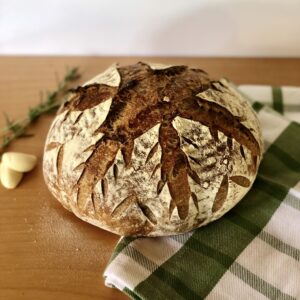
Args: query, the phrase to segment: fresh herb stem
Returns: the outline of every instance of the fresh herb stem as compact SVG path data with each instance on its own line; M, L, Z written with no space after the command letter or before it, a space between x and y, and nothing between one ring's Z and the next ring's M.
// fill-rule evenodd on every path
M26 132L29 126L41 116L44 114L56 111L63 102L64 97L68 93L69 85L81 77L77 67L67 70L67 72L62 81L58 82L56 90L47 93L47 96L42 98L41 102L36 106L29 109L26 116L22 119L15 121L11 120L6 114L4 114L6 125L4 128L0 129L0 138L3 142L0 142L0 153L16 139L22 137L26 137L33 136Z

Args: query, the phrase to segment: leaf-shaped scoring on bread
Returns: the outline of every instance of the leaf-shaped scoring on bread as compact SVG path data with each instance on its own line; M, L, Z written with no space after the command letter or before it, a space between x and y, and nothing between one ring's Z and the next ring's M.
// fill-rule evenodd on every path
M61 113L67 110L68 114L72 111L83 111L91 108L110 98L114 97L118 90L116 87L112 87L104 84L99 84L95 83L90 85L85 86L74 89L71 91L75 94L70 100L64 103L59 112Z
M212 212L215 212L221 208L227 197L228 191L228 177L226 174L223 178L219 188L215 197L214 202L212 208Z
M113 173L115 181L117 181L118 180L119 170L117 165L115 164L114 163L113 169Z
M102 194L104 199L106 199L108 195L108 182L106 178L103 178L101 181L101 188Z
M86 165L78 182L78 186L77 203L81 210L86 207L86 203L90 197L98 181L104 179L105 175L107 171L113 164L117 153L120 148L120 143L116 141L101 138L97 143L95 149L86 161Z
M140 208L142 212L151 223L156 224L157 224L157 220L154 214L150 208L146 205L140 202L137 202L137 203Z
M172 199L174 198L171 198L169 206L169 218L170 218L176 206L176 204L174 200Z
M146 159L146 163L152 158L157 151L159 146L159 145L158 141L152 148L149 152L147 157Z
M116 216L121 214L134 203L137 202L137 197L134 193L133 195L128 196L121 201L121 202L117 204L111 213L111 216Z
M57 170L57 176L58 184L60 187L60 182L62 178L62 173L61 175L63 166L64 150L64 145L61 145L58 151L57 156L56 166Z
M243 187L249 187L251 184L250 180L247 178L243 176L231 176L229 179L233 181L235 183Z
M193 192L191 193L192 199L194 204L197 209L198 212L199 210L198 199L195 193Z

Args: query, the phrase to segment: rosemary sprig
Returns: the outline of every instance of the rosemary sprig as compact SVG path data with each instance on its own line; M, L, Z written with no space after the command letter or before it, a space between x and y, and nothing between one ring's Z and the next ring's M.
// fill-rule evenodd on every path
M16 121L11 120L8 115L4 114L6 125L4 128L0 129L0 138L2 139L2 143L0 143L0 154L13 141L18 138L23 137L28 137L33 135L27 133L26 131L29 125L31 124L41 116L46 113L49 113L57 110L62 103L64 98L68 92L69 85L73 82L80 78L80 74L77 67L75 67L69 70L68 70L62 81L58 82L56 90L47 93L47 95L45 99L42 98L40 103L34 107L30 107L26 115L23 119Z

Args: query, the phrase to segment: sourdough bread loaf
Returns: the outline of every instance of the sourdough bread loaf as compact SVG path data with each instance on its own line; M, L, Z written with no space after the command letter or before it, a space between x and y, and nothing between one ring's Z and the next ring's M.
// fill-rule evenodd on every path
M48 134L45 147L43 167L45 180L50 190L64 207L86 222L121 235L148 236L172 235L185 232L204 225L219 218L240 201L250 188L256 176L258 167L261 160L263 147L259 122L254 111L246 100L225 79L213 80L202 70L185 66L166 66L140 62L134 65L122 67L114 66L72 91L67 102L62 106L52 124Z

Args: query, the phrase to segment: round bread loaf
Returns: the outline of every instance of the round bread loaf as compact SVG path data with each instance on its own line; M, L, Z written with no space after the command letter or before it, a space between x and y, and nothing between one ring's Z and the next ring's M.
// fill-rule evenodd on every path
M249 190L256 176L258 167L261 160L263 147L259 122L254 111L247 101L225 80L213 80L202 70L185 66L166 66L140 62L134 65L122 67L113 66L88 82L72 91L67 102L60 109L49 131L45 147L43 168L45 180L50 190L64 207L86 222L121 235L146 236L157 236L179 234L204 225L219 218L239 202Z

